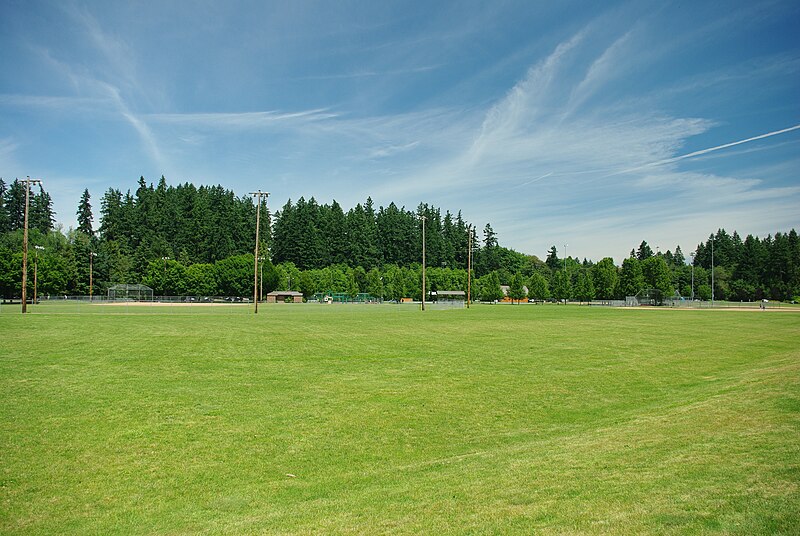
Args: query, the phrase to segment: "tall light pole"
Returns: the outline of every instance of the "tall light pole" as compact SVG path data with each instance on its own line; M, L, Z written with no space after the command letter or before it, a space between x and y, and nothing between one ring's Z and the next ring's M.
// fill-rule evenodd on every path
M36 251L35 255L34 284L34 293L33 304L38 304L38 251L44 250L44 246L36 245L34 247Z
M167 287L167 261L171 259L167 256L162 256L162 258L161 258L164 262L164 275L162 289L163 294L166 295Z
M471 307L470 306L471 298L471 269L472 247L472 243L474 232L472 226L467 227L468 235L468 280L467 303L467 308Z
M691 301L694 302L694 267L695 253L693 253L690 255L692 259L691 272Z
M259 190L258 191L249 193L256 198L257 204L257 213L255 245L254 262L254 299L255 305L254 314L258 314L258 267L259 247L260 215L260 210L262 197L268 197L270 193Z
M566 282L567 274L567 248L568 244L564 243L564 268L565 284L565 288L569 288ZM568 300L568 296L565 296L564 300L564 304L566 305Z
M93 252L89 252L90 269L89 292L90 302L92 301L93 291L93 258L97 256L97 253Z
M425 231L425 227L426 215L419 215L422 222L422 299L421 306L423 312L425 309L426 280L426 260Z
M714 306L715 291L714 282L715 284L714 277L714 237L712 233L712 254L711 258L712 286L712 301L711 305L713 309Z
M26 294L27 278L28 235L29 204L30 184L38 184L41 186L41 180L37 179L31 179L29 175L25 180L20 181L26 183L25 209L24 216L23 249L22 285L21 303L21 311L24 315L27 311L27 298Z

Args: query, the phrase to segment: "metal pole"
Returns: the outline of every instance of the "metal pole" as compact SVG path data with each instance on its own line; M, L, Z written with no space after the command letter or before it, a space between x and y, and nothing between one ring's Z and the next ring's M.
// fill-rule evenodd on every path
M691 255L692 259L691 280L691 299L693 303L694 301L694 263L695 255L693 254Z
M22 276L21 311L24 315L27 311L27 268L28 246L28 226L29 202L30 184L37 184L41 185L41 180L35 179L31 179L29 175L25 180L21 181L26 183L26 191L25 204L24 221L23 244L23 259Z
M564 261L564 272L566 278L567 272L567 253L566 255L567 249L568 244L564 244L564 256L565 254ZM564 300L564 304L566 305L568 300L569 299L565 296Z
M422 311L426 310L425 309L426 279L426 261L425 257L426 253L425 240L425 222L426 218L423 214L421 217L422 221L422 303Z
M258 190L259 191L249 193L257 198L257 211L256 234L254 261L254 298L255 306L254 313L258 314L258 264L260 221L260 209L262 196L268 197L269 193Z
M472 244L472 240L473 232L471 226L467 228L468 232L468 281L467 304L467 308L471 307L470 306L471 296L471 260Z
M170 258L167 256L162 256L162 260L164 261L164 275L162 287L162 292L166 297L167 289L167 262Z
M714 238L712 234L712 256L711 260L712 282L712 301L711 305L713 309L714 306L715 291L714 284Z
M35 256L34 284L34 295L33 304L38 304L38 257L39 251L43 251L44 247L39 245L35 245L34 247L36 251Z
M92 301L93 291L93 259L96 255L96 253L92 252L90 252L90 271L89 292L90 302Z
M37 304L38 290L38 253L40 246L35 246L34 274L34 296L32 304Z

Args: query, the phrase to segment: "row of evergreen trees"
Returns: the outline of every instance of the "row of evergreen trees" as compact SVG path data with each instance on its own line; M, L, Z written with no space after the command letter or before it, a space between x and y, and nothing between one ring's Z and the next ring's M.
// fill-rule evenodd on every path
M99 238L102 242L116 242L120 250L139 259L136 268L141 270L145 267L142 261L166 257L178 259L187 264L212 262L253 250L255 241L256 207L251 197L237 197L233 192L220 186L198 187L188 183L168 187L163 175L156 186L148 185L143 177L139 179L138 187L134 193L129 190L125 193L113 188L106 191L101 200ZM90 198L86 190L79 206L79 230L93 237ZM269 215L265 205L262 210L266 228L269 228Z
M16 179L8 184L0 177L0 234L24 228L24 221L26 190L25 183ZM55 216L52 206L52 200L49 194L39 184L38 191L35 186L31 191L29 197L29 229L35 229L45 234L54 228L55 222Z
M276 263L291 262L301 270L316 269L337 264L359 267L369 270L386 265L408 266L421 261L424 218L426 264L435 267L466 269L468 264L469 230L475 227L465 221L460 211L456 215L422 202L414 212L391 203L386 207L375 208L371 198L345 212L335 200L330 204L319 205L313 197L307 201L301 197L295 204L290 200L274 216L272 243L272 260ZM474 236L472 240L480 240L482 244L474 244L476 251L473 266L478 274L483 275L508 263L525 263L525 256L499 246L496 235L490 224L486 224L480 237Z
M89 190L84 191L77 210L78 228L65 233L53 231L54 217L50 195L42 189L32 192L30 214L31 244L46 247L37 261L41 291L48 294L88 294L89 258L93 259L94 293L102 293L109 284L143 282L155 288L157 294L246 295L251 294L256 205L251 197L240 197L220 186L167 185L163 176L155 186L140 178L136 192L108 189L100 200L100 225L96 232ZM345 212L336 201L320 206L313 198L287 202L272 218L265 203L262 207L261 250L271 252L265 266L266 289L283 288L290 284L308 295L318 292L369 292L377 296L375 281L381 281L382 294L388 298L422 296L419 279L423 217L430 288L466 290L469 229L475 229L458 213L454 215L423 203L413 211L392 204L375 209L371 198ZM597 263L559 258L553 246L544 261L500 246L492 227L487 223L473 250L474 295L490 299L501 285L510 285L517 295L524 285L535 299L613 299L656 287L664 296L711 297L712 248L714 295L719 300L790 299L800 294L800 245L795 230L760 239L750 235L743 239L722 229L697 246L691 267L681 250L654 253L645 241L618 267L608 258ZM0 179L0 293L5 297L20 294L21 230L24 213L24 183L17 181L7 185Z

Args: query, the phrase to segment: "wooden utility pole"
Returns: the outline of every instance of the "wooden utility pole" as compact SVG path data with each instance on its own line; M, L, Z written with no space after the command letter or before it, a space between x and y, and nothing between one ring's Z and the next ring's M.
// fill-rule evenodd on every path
M23 248L23 257L22 278L21 311L24 315L27 311L27 294L26 290L27 282L27 268L28 246L28 224L30 184L39 184L41 187L41 180L37 179L31 179L29 175L27 178L22 181L26 184L25 208L24 217Z
M259 190L258 191L249 193L257 199L257 212L256 233L255 242L254 265L254 300L255 306L254 313L258 314L258 279L259 247L260 215L260 208L262 203L261 201L262 197L268 197L270 193Z

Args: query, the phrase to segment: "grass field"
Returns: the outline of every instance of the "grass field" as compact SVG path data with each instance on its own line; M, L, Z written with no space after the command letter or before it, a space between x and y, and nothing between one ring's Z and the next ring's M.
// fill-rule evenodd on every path
M262 307L259 314L62 314L0 315L0 532L7 534L190 534L318 533L503 534L660 533L800 534L800 314L792 312L647 310L552 306L478 306L468 310L425 311L399 306L280 306Z

